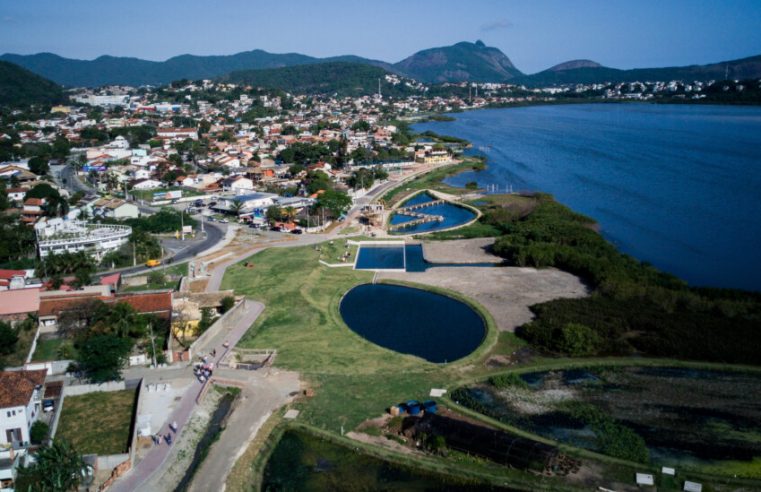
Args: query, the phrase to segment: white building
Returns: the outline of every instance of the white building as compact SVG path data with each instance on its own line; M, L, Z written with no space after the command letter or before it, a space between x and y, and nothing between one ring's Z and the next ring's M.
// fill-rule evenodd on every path
M101 198L88 205L94 215L98 215L104 217L118 219L135 218L139 218L139 210L137 206L122 199L114 198L113 199Z
M98 224L75 220L50 219L52 220L42 220L35 225L39 254L41 258L60 253L84 251L98 261L107 253L118 249L128 241L132 231L131 227L124 225Z
M0 446L9 444L16 449L28 446L30 442L30 431L33 423L38 419L42 409L43 388L47 371L46 369L29 371L25 370L17 371L6 371L0 372Z
M113 106L128 106L130 99L129 95L97 95L87 94L85 95L79 95L71 97L77 102L83 104L88 104L94 106L106 107Z

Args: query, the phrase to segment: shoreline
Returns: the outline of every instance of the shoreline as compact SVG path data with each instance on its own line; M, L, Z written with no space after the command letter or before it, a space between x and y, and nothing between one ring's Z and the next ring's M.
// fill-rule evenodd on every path
M517 105L498 107L469 108L463 111L442 114L454 118L446 121L422 120L410 124L411 128L419 135L421 131L413 127L417 124L432 123L452 123L457 121L456 114L465 111L488 109L508 109L520 107L573 105L580 104L623 104L628 105L635 104L651 106L668 106L668 103L663 103L643 101L603 101L593 102L583 101L576 102L572 101L557 103L541 103ZM646 264L652 264L653 260L642 258L621 249L621 245L613 242L607 235L603 233L602 226L597 217L591 216L586 212L579 212L577 208L557 199L554 192L549 192L539 188L535 189L520 189L512 193L521 195L544 194L551 196L553 200L566 207L573 212L586 215L594 221L593 230L599 234L609 243L614 246L619 253L629 256L639 262ZM754 288L713 285L709 283L700 283L687 280L680 275L660 267L654 266L661 272L672 276L686 283L690 288L727 291L732 291L742 293L761 294L761 288ZM463 161L469 158L476 159L481 159L484 164L484 171L492 164L489 153L478 152L471 155L461 155ZM447 186L461 190L467 190L464 186L445 181L447 178L476 170L462 169L450 175L443 177L440 181ZM761 105L706 104L695 104L695 106L714 106L718 108L748 106L758 109ZM467 140L463 137L443 133L446 129L442 127L432 131L442 136L449 136L460 139ZM485 193L484 188L480 187L475 191L490 195L503 195L507 193ZM472 148L477 149L477 143L470 142ZM680 107L686 104L673 104L673 106Z

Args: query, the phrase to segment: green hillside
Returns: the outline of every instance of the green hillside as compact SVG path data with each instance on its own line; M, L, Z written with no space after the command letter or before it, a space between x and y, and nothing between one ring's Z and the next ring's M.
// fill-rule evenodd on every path
M384 96L396 97L411 94L413 90L401 84L394 86L385 81L386 70L378 67L364 64L341 62L331 62L263 70L250 70L233 72L223 79L232 82L266 88L277 88L291 93L302 94L337 94L341 96L353 96L370 95L376 93L378 89L378 80L381 79L381 89Z
M0 61L0 106L21 107L33 104L53 104L63 101L64 97L62 88L53 82L37 75L17 65L7 62Z

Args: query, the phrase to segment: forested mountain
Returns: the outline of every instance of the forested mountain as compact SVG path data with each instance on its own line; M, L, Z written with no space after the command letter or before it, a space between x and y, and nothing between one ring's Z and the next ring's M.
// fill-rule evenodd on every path
M53 104L63 101L64 97L62 88L55 83L12 63L0 61L0 106L22 107L32 104Z
M300 94L331 94L336 93L341 96L357 96L375 94L378 89L378 81L381 80L381 90L385 96L399 96L412 93L414 90L401 83L395 86L386 81L385 77L389 72L379 67L359 63L339 62L326 62L316 64L287 67L272 69L236 71L223 78L231 82L267 88L277 88L288 92Z
M394 64L352 55L318 58L296 53L274 54L259 49L225 56L207 56L181 55L161 62L123 57L102 56L94 60L78 60L65 58L49 53L30 55L4 54L0 59L20 65L35 73L65 86L138 85L163 85L175 80L185 79L192 80L217 78L241 70L256 70L340 62L368 65L424 82L431 83L474 81L481 82L507 82L538 86L556 84L666 80L703 81L714 79L749 79L761 77L761 56L706 65L622 70L603 66L589 60L573 60L532 75L525 75L513 65L509 58L498 49L479 42L462 42L449 46L422 50ZM324 69L315 73L325 73Z

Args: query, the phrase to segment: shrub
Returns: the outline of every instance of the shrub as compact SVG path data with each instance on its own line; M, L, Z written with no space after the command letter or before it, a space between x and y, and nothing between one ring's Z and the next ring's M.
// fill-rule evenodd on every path
M501 389L512 387L524 388L528 388L528 384L518 375L514 373L510 373L508 374L493 376L488 379L489 384L490 384L496 388Z
M230 296L226 296L221 300L220 311L223 314L228 311L234 306L235 302L235 301L234 297Z
M573 356L583 356L597 353L602 343L601 337L594 331L585 325L578 323L568 323L562 327L556 341L558 350Z
M33 444L40 444L47 438L49 431L49 426L44 422L39 420L34 422L30 430L30 439Z

